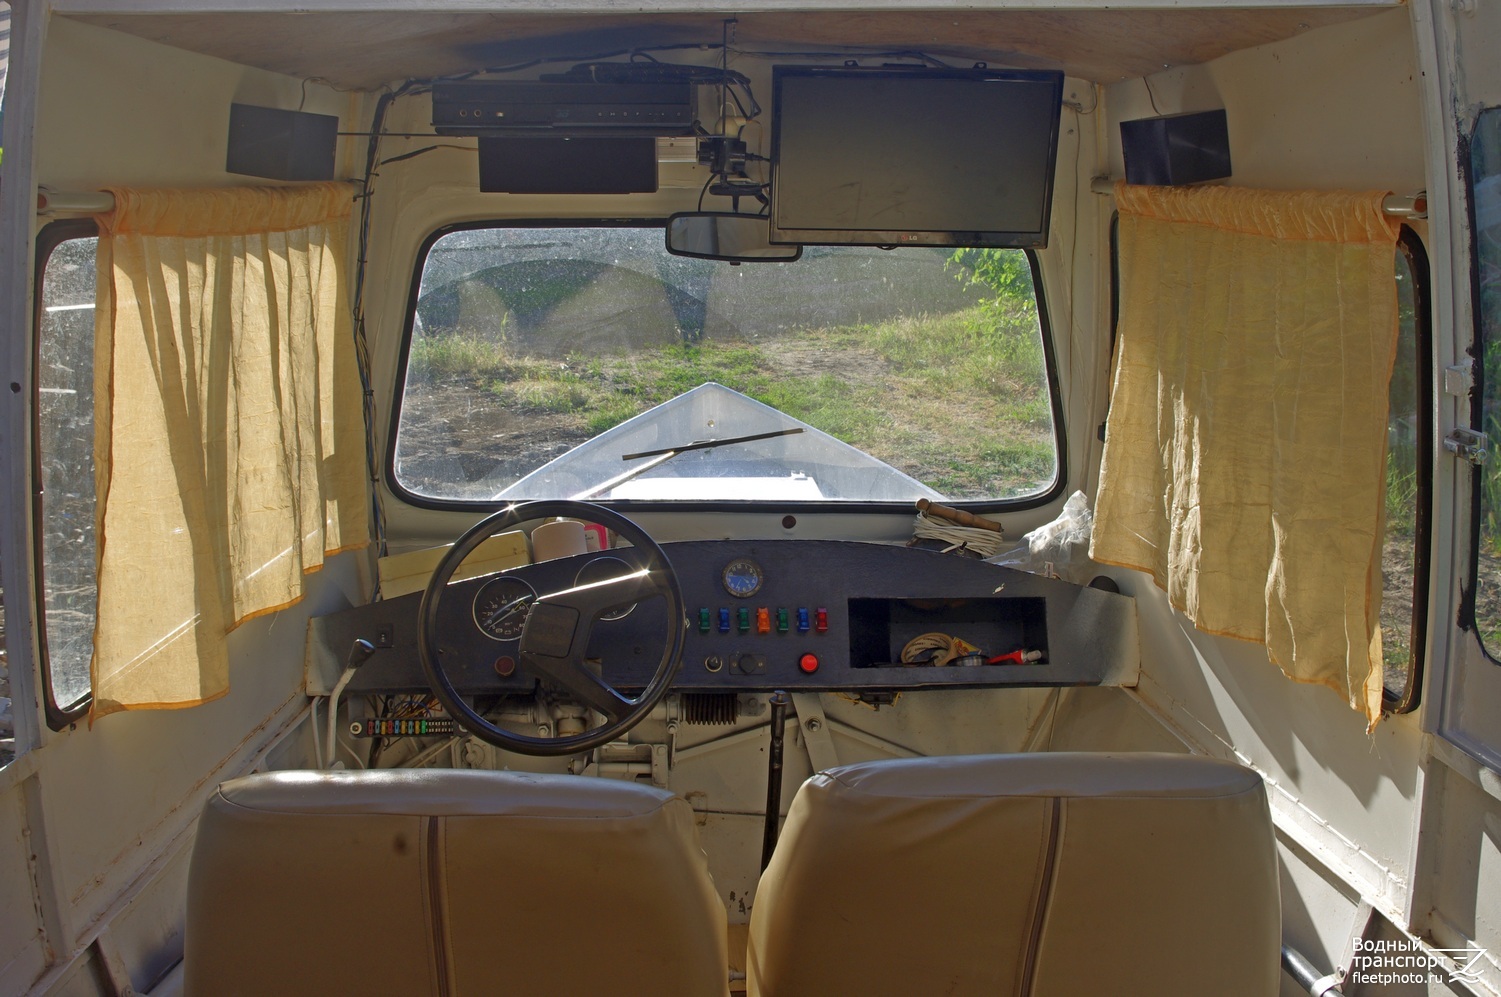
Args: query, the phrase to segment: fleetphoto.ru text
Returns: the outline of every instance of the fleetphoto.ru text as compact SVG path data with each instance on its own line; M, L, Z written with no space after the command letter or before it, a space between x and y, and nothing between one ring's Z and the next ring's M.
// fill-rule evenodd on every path
M1469 984L1479 982L1479 968L1485 960L1486 951L1477 947L1462 949L1426 949L1418 942L1406 938L1394 940L1373 940L1357 939L1351 970L1344 982L1348 983L1381 985L1442 983L1455 982Z

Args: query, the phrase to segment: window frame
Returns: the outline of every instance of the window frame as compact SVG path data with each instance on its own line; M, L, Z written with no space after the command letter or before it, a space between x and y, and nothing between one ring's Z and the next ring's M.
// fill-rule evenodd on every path
M1461 154L1460 163L1469 204L1471 306L1473 325L1471 346L1467 353L1470 358L1473 384L1470 393L1469 427L1483 434L1486 425L1484 407L1486 391L1485 356L1487 341L1482 295L1480 239L1475 192L1476 182L1473 155ZM1494 651L1486 645L1477 615L1481 527L1484 511L1484 466L1471 465L1471 483L1469 564L1465 582L1461 590L1458 618L1460 628L1473 633L1484 659L1493 665L1501 665L1501 647ZM1501 106L1484 107L1477 113L1466 150L1470 149L1485 115L1501 115Z
M87 714L92 704L92 689L74 703L65 706L56 702L52 677L46 613L47 592L43 538L45 509L42 476L41 415L41 355L44 276L52 253L65 242L100 236L99 228L92 219L69 219L50 223L41 229L36 238L35 268L33 280L31 418L31 477L33 556L35 579L34 592L38 639L36 645L40 671L43 712L46 725L54 731L65 730Z
M419 248L407 296L400 350L395 372L382 471L384 483L396 500L415 508L455 511L492 511L507 503L438 498L413 493L396 480L395 459L417 302L426 261L434 245L445 236L458 232L507 228L659 228L665 230L667 218L551 218L478 220L442 226L429 234ZM977 514L1028 510L1050 504L1067 492L1069 477L1067 434L1057 361L1038 256L1033 249L1022 249L1029 261L1036 300L1055 441L1056 469L1052 485L1035 495L1005 500L953 500L950 504ZM593 500L598 504L624 512L689 512L889 514L912 510L911 502L682 501L628 499Z
M1404 224L1399 230L1397 248L1406 258L1413 282L1412 288L1415 320L1417 409L1420 423L1416 436L1416 512L1414 526L1413 606L1409 634L1409 658L1405 688L1399 696L1383 687L1383 713L1396 715L1414 712L1420 704L1426 654L1431 584L1432 529L1434 461L1434 369L1430 266L1425 246L1415 230Z

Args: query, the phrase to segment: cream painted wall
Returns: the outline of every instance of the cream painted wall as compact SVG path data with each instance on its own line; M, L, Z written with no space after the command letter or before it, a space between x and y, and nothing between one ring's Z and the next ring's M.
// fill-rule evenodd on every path
M1264 647L1199 634L1145 575L1122 572L1122 589L1136 596L1142 620L1143 679L1138 692L1148 706L1210 753L1242 757L1265 773L1283 834L1349 881L1389 915L1402 922L1414 871L1411 867L1420 779L1421 731L1415 717L1388 718L1370 735L1361 718L1330 690L1291 683L1267 659ZM1181 111L1227 108L1235 185L1283 189L1319 188L1384 189L1410 194L1427 186L1425 137L1409 12L1398 9L1235 54L1205 65L1169 68L1149 79L1118 83L1106 91L1114 175L1123 175L1117 135L1119 121Z
M1172 67L1147 79L1121 82L1108 88L1106 104L1112 147L1112 176L1124 176L1118 125L1122 120L1225 107L1229 126L1234 185L1275 189L1385 189L1410 194L1427 186L1421 95L1408 10L1399 9L1312 31L1286 41L1245 50L1204 65Z
M55 16L49 26L49 44L44 58L37 139L37 173L41 184L59 190L92 190L104 185L222 186L271 182L224 172L230 104L236 102L296 110L304 98L302 81L209 58ZM347 117L354 99L318 84L307 84L304 111ZM340 139L340 169L350 169L355 161L345 158L356 140Z
M363 601L369 583L364 553L337 555L308 580L309 594L299 605L247 623L229 635L231 692L219 701L186 710L121 713L51 735L22 762L35 770L30 780L8 781L0 802L0 872L11 900L0 922L0 992L25 992L51 962L43 978L89 992L96 970L80 967L92 940L105 929L136 986L147 987L181 954L182 878L197 810L219 781L238 774L304 711L303 656L307 617ZM295 109L302 99L302 83L54 17L44 55L36 156L39 181L55 189L88 190L104 185L219 186L262 182L224 172L229 106L233 100ZM306 110L346 114L351 98L312 84L306 88ZM50 933L41 936L32 893L40 893ZM22 813L31 824L32 838L22 840L14 824ZM25 850L43 853L25 883ZM130 902L129 916L112 920Z

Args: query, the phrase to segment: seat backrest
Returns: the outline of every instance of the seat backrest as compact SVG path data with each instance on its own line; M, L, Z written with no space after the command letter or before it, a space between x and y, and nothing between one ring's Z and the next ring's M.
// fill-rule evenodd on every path
M1041 753L1019 755L905 759L844 766L816 775L801 787L754 900L748 954L749 992L767 997L939 994L1038 997L1126 994L1271 997L1279 987L1280 916L1277 859L1265 790L1257 773L1235 764L1186 755Z
M725 909L710 880L689 805L666 792L615 780L488 771L388 770L367 772L276 772L229 781L207 802L190 867L184 980L188 997L356 994L449 997L500 994L727 994Z

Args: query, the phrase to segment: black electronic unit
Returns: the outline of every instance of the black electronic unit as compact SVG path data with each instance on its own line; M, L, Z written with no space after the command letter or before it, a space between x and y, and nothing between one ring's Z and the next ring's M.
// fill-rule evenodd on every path
M1227 178L1232 175L1227 118L1224 108L1126 121L1120 123L1126 179L1129 184L1175 186Z
M639 135L622 137L539 137L529 136L479 137L480 191L522 194L596 194L651 193L658 189L656 137Z
M432 93L432 125L439 135L493 135L531 132L549 134L688 136L693 134L696 111L694 84L685 81L641 83L470 81L435 84Z
M774 96L771 242L785 244L1040 247L1047 243L1063 84L1062 72L914 67L775 67L773 71Z
M333 179L338 118L334 116L232 103L231 107L225 169L230 173L287 181L324 181Z

